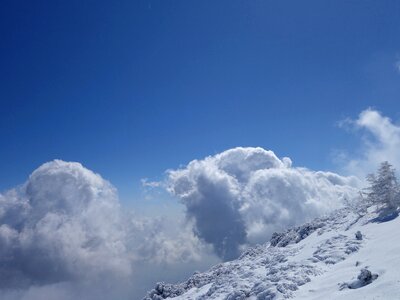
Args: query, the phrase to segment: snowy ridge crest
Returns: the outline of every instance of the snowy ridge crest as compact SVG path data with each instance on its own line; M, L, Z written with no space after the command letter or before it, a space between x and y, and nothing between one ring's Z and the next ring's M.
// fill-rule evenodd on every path
M299 288L309 282L316 276L326 272L326 268L342 261L360 249L365 241L357 238L352 226L357 223L361 223L365 220L348 208L337 210L329 215L297 227L292 228L281 233L274 233L269 243L248 248L238 259L216 265L206 272L193 274L186 282L175 284L157 283L156 287L148 293L144 300L159 300L172 298L176 300L191 299L195 300L210 299L238 300L243 299L255 299L259 300L291 298Z

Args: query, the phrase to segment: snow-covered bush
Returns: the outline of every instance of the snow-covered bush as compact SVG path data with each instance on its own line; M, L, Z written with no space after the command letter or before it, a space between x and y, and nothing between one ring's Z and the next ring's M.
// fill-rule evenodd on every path
M367 202L362 192L360 191L358 197L354 197L350 199L346 197L343 199L344 205L354 213L360 218L364 216L367 212L369 207L371 205L368 200Z
M226 299L227 300L243 300L247 298L248 298L249 294L250 293L242 290L238 290L240 291L234 291L227 296Z
M321 220L321 222L317 219L316 221L304 224L304 225L292 228L280 233L274 232L271 237L270 242L271 246L284 247L290 244L297 243L302 240L308 236L316 230L322 227L324 224Z

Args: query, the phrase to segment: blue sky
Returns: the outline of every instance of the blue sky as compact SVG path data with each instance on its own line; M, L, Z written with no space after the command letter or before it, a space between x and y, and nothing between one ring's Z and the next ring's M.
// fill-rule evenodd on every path
M357 147L357 138L334 125L344 117L355 117L362 110L370 106L399 121L400 74L395 65L400 58L400 1L102 1L5 1L0 3L0 83L0 138L0 191L25 181L30 172L42 163L56 158L80 162L112 182L118 189L124 202L140 196L140 178L159 179L165 170L237 146L259 146L272 150L279 156L290 156L297 166L328 170L337 168L332 159L332 150Z

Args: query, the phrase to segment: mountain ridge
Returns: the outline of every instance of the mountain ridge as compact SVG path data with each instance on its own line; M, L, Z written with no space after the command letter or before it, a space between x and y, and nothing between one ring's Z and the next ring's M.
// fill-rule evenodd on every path
M283 232L273 234L269 242L246 249L238 259L219 264L202 273L195 273L185 282L174 284L158 283L155 288L148 293L144 300L159 300L163 299L186 300L202 300L206 299L237 300L248 299L252 300L293 299L343 299L354 299L364 289L368 290L369 295L364 295L362 299L378 299L384 291L377 291L371 294L371 286L375 286L377 281L386 286L385 273L389 270L377 268L370 271L367 261L375 261L377 266L382 258L376 250L370 254L368 249L374 247L374 235L385 227L385 231L395 234L400 222L397 218L382 219L374 206L364 211L346 207L335 211L330 214L299 226L291 228ZM338 275L333 277L331 284L322 281L330 276L333 271ZM391 246L387 236L380 244ZM344 273L340 276L341 270L340 266L347 261ZM316 282L327 287L322 291L316 286ZM396 292L400 290L400 283L391 287ZM400 263L395 262L392 267L400 267ZM395 243L393 247L400 248L400 243ZM380 299L397 299L385 297Z

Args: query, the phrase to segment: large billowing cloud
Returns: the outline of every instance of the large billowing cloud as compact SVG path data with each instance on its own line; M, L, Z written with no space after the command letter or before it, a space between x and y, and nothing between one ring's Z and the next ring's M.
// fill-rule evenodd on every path
M25 184L0 195L0 298L8 300L39 299L49 298L66 300L79 299L140 299L158 280L173 281L182 280L195 270L208 267L220 260L213 253L226 260L238 256L241 247L268 240L272 232L307 220L339 206L341 197L351 197L355 190L356 179L325 172L315 172L301 168L292 168L290 158L278 159L273 152L258 148L235 148L205 159L192 161L184 168L168 172L167 182L169 191L180 198L186 209L186 218L182 214L182 221L169 218L145 218L126 211L120 205L115 188L100 176L85 168L80 164L57 160L44 164L32 173Z
M302 168L295 168L291 166L291 160L287 158L279 159L272 151L268 151L261 148L234 148L213 156L209 156L202 160L194 160L182 169L168 171L168 188L171 193L179 197L186 208L187 217L195 222L194 230L196 235L206 242L213 245L215 251L221 258L228 260L237 257L242 246L267 241L273 232L308 220L340 206L343 198L353 197L357 191L358 180L354 177L344 177L328 172L317 172Z
M396 125L390 118L386 117L376 110L370 108L363 111L359 114L358 118L354 120L348 119L340 123L349 126L358 130L362 130L365 134L363 137L362 143L359 154L352 155L351 159L345 159L345 167L348 172L363 177L367 174L375 171L379 164L383 161L388 161L398 168L400 168L400 126Z
M159 267L173 271L172 266L182 266L199 261L206 249L189 229L178 230L167 220L138 218L121 210L115 188L100 176L85 168L80 163L72 163L56 160L43 165L33 172L25 184L0 196L0 299L44 299L44 295L54 295L53 299L140 299L159 277L149 279L151 272L159 274ZM165 278L175 279L172 275ZM147 282L142 281L147 277Z

